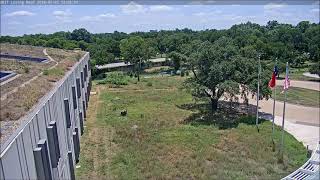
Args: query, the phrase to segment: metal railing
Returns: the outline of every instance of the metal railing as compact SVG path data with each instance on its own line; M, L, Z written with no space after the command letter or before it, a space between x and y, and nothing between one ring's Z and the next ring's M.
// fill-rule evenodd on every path
M320 141L316 149L313 153L310 159L303 165L298 169L289 175L282 179L283 180L318 180L320 171L319 172L320 158Z

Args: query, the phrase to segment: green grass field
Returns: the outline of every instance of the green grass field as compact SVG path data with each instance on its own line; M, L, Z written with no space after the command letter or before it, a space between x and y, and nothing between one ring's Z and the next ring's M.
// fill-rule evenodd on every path
M311 90L302 88L294 87L290 87L287 92L287 102L289 103L301 105L306 106L316 107L320 107L319 97L320 99L319 91ZM279 101L283 101L284 99L284 93L280 93L283 91L283 86L277 86L276 91L276 100Z
M232 128L220 129L212 123L191 123L187 120L194 115L201 113L200 108L184 108L188 107L195 107L191 95L179 88L185 78L179 77L156 77L144 79L140 82L127 85L120 88L111 88L106 85L94 85L92 90L98 93L92 96L90 100L85 132L81 140L80 167L76 169L77 179L279 179L287 175L303 164L306 159L306 151L302 144L292 136L286 133L285 138L285 148L284 163L278 163L277 152L272 152L271 131L271 122L265 121L260 124L260 133L258 133L255 126L243 123L238 124ZM278 147L281 134L280 130L277 126L275 135L276 151ZM120 112L126 108L128 112L127 116L121 116Z

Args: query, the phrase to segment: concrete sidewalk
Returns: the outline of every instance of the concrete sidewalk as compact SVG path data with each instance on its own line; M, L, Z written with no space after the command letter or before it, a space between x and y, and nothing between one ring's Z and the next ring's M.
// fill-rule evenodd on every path
M293 119L286 119L284 125L284 129L291 134L299 141L303 143L307 148L307 145L309 149L315 150L320 140L319 134L320 132L319 127L315 126L304 125L295 123L292 123L299 120ZM282 126L282 117L280 116L275 116L275 124L279 126ZM262 115L261 117L269 120L272 121L272 116L268 115Z
M285 126L285 130L294 136L298 141L303 142L304 146L309 146L309 149L315 149L320 139L320 111L319 107L309 107L287 103L286 103ZM259 100L259 110L261 117L267 119L272 120L273 106L273 99L265 100ZM302 81L291 81L291 87L298 87L320 91L320 83L316 82ZM283 102L279 101L276 101L275 116L275 124L281 126L282 124ZM256 105L256 99L249 99L249 104ZM278 85L283 85L283 80L277 82Z
M286 118L289 122L315 126L318 126L319 129L320 123L320 109L316 107L309 107L298 105L287 103L286 104ZM259 111L262 112L272 115L273 111L273 99L268 99L270 100L260 100L259 103ZM283 104L285 104L281 101L276 101L275 115L278 116L282 117L283 109ZM256 101L255 99L251 99L250 98L249 103L253 105L256 105Z

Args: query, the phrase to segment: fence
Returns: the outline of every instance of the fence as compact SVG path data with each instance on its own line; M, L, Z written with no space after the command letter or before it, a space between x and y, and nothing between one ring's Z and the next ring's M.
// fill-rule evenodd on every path
M24 117L21 125L9 138L5 143L1 145L0 166L0 180L17 179L75 179L74 168L79 159L80 145L80 138L84 131L83 121L85 120L91 85L91 74L89 62L89 53L86 53L63 78L57 84L47 95L40 99L39 103L32 109L28 115Z

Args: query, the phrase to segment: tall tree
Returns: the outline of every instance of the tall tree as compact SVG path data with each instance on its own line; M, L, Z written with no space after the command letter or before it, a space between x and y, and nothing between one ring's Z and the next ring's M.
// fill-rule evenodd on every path
M134 66L134 71L137 71L138 81L140 81L140 76L141 66L142 62L146 61L148 58L148 49L144 40L144 39L138 36L133 36L135 37L129 37L131 38L121 40L120 45L121 56L123 57L125 61L132 63Z
M81 40L86 42L88 43L92 42L92 38L90 32L89 32L85 29L83 28L79 28L81 29L77 29L73 30L71 34L70 35L71 40L81 41Z
M255 59L245 58L238 55L238 49L230 38L222 37L213 43L207 42L202 43L194 52L196 52L192 56L194 58L190 65L194 76L190 78L186 81L186 85L195 97L205 97L209 98L211 102L212 112L216 111L218 107L218 101L223 95L227 95L228 97L232 97L239 95L244 98L246 98L247 93L256 91L256 81L254 81L257 77L256 70L257 68ZM271 93L263 85L264 90L262 96L266 97Z

